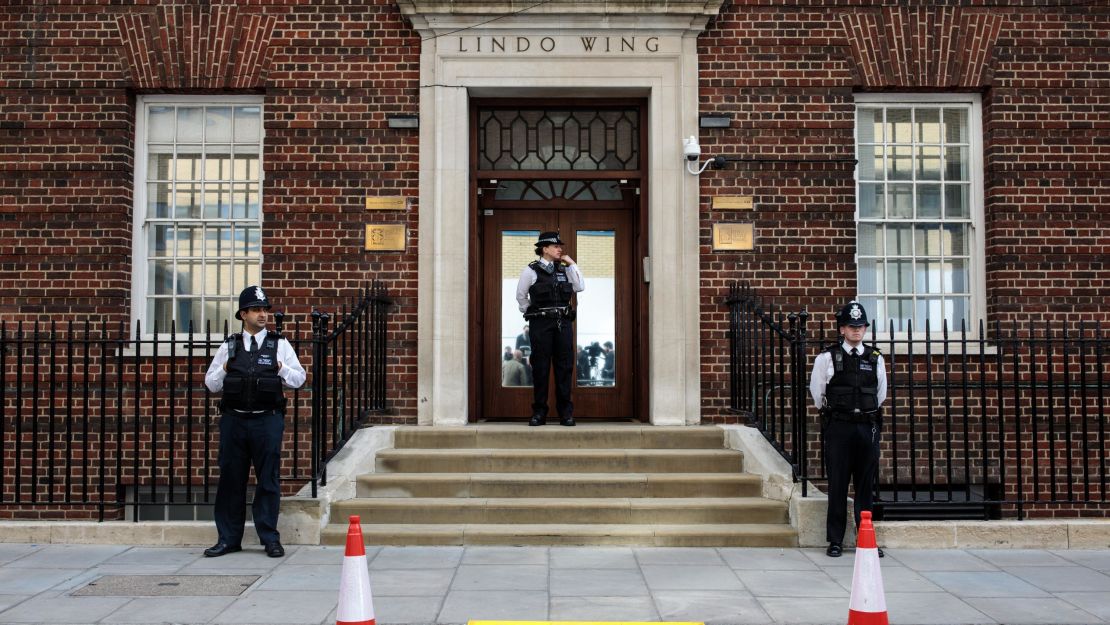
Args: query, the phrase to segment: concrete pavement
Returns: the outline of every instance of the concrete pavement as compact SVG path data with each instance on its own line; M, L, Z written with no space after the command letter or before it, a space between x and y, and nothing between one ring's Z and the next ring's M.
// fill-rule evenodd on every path
M384 624L463 623L471 619L657 621L704 621L710 623L784 623L806 625L846 622L853 560L850 549L841 559L827 559L819 549L558 547L375 547L367 549L377 621ZM343 548L290 546L284 559L269 559L257 548L215 559L202 558L202 548L163 548L98 545L0 544L0 623L295 623L334 624ZM891 550L881 563L892 624L1047 624L1110 623L1110 550ZM219 595L123 596L119 584L88 585L105 575L221 575L250 585ZM216 578L176 588L172 582L157 584L170 592L195 592L222 581Z

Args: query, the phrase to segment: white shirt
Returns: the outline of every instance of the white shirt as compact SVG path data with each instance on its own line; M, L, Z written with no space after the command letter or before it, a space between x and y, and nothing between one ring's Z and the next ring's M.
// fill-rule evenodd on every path
M286 388L299 388L305 382L306 374L294 350L288 340L278 340L277 361L282 365L277 373ZM228 360L227 342L223 341L205 375L205 384L212 393L218 393L222 391L227 372L223 369ZM242 334L242 350L249 351L251 335L245 331ZM255 336L260 348L268 333L266 329L261 329Z
M833 377L835 370L832 354L827 351L822 351L815 360L810 381L810 392L816 406L820 408L824 406L825 392L828 381ZM877 403L880 407L886 399L887 391L887 380L884 358L880 353L876 364L878 381L877 394ZM854 346L862 355L863 343L853 346L844 341L841 345L845 352L849 354Z
M529 289L538 279L536 272L529 266L525 266L519 279L516 291L516 298L520 312L526 312L530 304ZM584 280L577 264L566 266L565 270L569 281L573 288L574 292L581 292L585 289ZM541 258L537 261L546 267L551 267L552 263Z

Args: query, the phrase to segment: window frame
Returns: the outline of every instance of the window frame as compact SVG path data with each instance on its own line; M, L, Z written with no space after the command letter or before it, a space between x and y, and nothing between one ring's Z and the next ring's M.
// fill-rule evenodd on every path
M149 107L154 105L229 106L258 106L260 110L258 182L259 194L258 228L261 243L264 223L265 159L265 96L241 95L138 95L136 99L133 187L131 323L129 333L136 339L149 339L154 337L151 322L147 317L147 293L150 256L147 246L148 237L145 227L147 219L147 199L148 136L147 119ZM212 334L206 334L203 328L194 328L193 337L212 339L223 337L223 327L212 328ZM264 271L265 258L260 244L258 260L260 281ZM190 337L189 333L179 328L172 338L179 339ZM158 336L163 339L171 336L167 329L160 329ZM141 322L142 336L135 336L136 322Z
M859 226L861 222L860 203L860 168L859 113L862 107L914 107L968 105L969 201L970 232L968 238L969 279L968 334L977 334L980 319L986 325L985 266L986 268L984 164L982 113L982 103L980 94L968 93L855 93L854 97L853 128L853 139L856 162L853 175L855 190L854 224L856 296L859 297ZM882 327L877 327L878 320L874 320L868 335L883 339L911 339L939 337L943 334L943 326L934 327L930 322L930 333L915 324L912 334L903 330L896 330L891 336L888 319L884 319ZM959 334L960 327L948 327L950 337Z

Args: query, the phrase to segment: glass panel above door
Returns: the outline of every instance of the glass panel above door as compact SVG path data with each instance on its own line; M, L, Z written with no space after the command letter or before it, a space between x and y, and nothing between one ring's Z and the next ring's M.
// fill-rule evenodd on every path
M619 181L540 180L502 180L497 183L494 199L498 201L534 201L561 200L582 202L601 201L615 201L623 199Z
M577 261L588 287L577 295L576 348L576 384L581 387L615 387L615 347L616 329L615 306L616 297L615 270L616 253L615 234L614 230L578 230L576 234Z
M487 109L478 111L478 170L507 170L560 171L564 170L599 171L635 170L640 168L640 112L638 108L523 109Z

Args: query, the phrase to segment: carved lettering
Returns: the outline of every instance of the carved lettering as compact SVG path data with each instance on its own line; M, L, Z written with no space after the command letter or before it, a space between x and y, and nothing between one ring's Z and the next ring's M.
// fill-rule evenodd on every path
M538 47L544 52L549 53L556 51L560 45L560 40L552 36L544 36L535 41L533 37L525 36L475 36L469 37L459 36L457 52L490 54L505 53L525 53L530 51L533 43L538 43ZM578 36L583 53L631 53L642 52L655 53L661 50L660 36L641 37L633 36L594 36ZM562 45L567 45L572 39L566 38ZM569 53L574 52L568 49L562 51Z
M648 38L645 42L645 49L650 52L658 52L659 48L659 38L654 36Z
M458 39L459 39L459 52L466 52L468 51L465 46L464 43L464 38L460 36Z
M635 50L635 37L629 38L621 37L621 52L627 51L634 52Z
M597 38L595 37L587 37L583 36L581 39L585 51L589 52L593 50L593 47Z
M501 52L505 52L505 38L503 37L499 38L495 37L491 39L492 48L491 51L498 51L499 48Z
M516 52L523 52L527 51L530 47L531 43L529 39L525 37L516 37Z
M550 37L545 37L540 40L540 48L546 52L550 52L554 50L555 46L555 41Z

